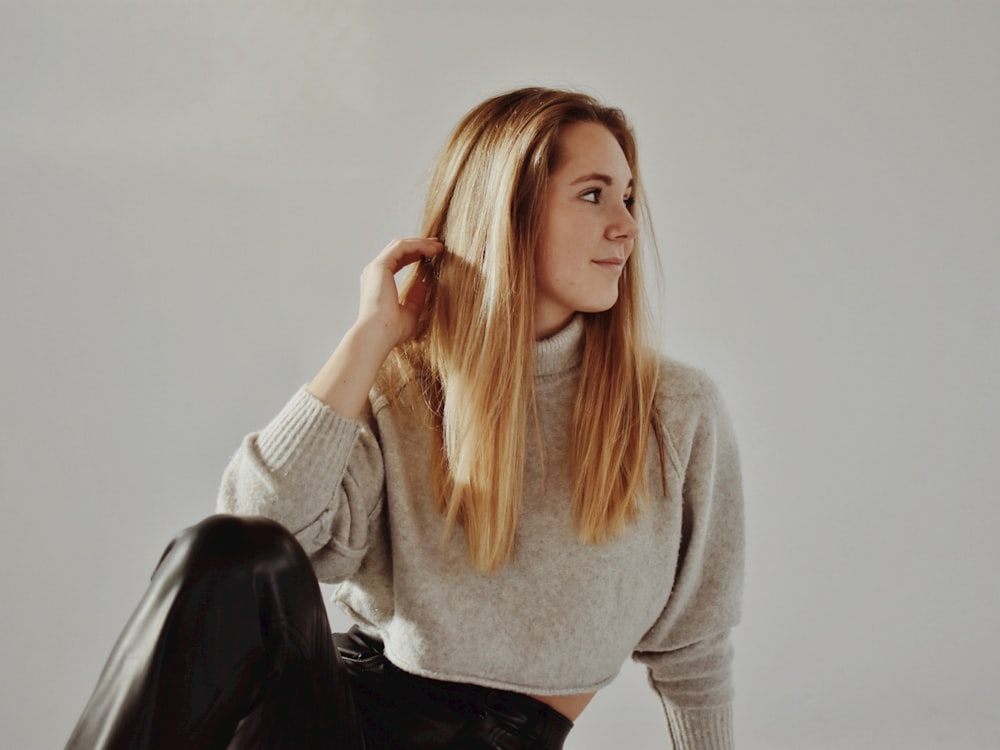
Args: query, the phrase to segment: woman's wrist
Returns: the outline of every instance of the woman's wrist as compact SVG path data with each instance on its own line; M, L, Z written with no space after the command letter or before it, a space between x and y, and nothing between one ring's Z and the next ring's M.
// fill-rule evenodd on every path
M369 392L383 363L396 344L396 336L393 331L376 320L358 321L348 330L330 358L307 386L307 391L342 416L351 419L357 419L363 413Z

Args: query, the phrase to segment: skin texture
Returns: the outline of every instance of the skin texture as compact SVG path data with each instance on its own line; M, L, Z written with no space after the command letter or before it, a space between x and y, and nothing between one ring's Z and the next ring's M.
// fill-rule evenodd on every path
M401 301L393 274L425 257L431 257L444 251L443 243L433 238L412 238L390 242L365 268L361 277L361 297L358 317L329 359L309 384L307 390L336 412L349 419L357 419L362 412L379 369L393 348L414 335L419 313L423 308L425 290L418 284L413 287L408 298Z
M597 123L575 123L564 128L559 137L559 162L550 176L542 222L542 241L536 264L535 336L540 339L559 331L576 312L599 312L611 308L618 299L618 281L625 262L631 256L638 228L632 213L632 174L623 151L609 130Z

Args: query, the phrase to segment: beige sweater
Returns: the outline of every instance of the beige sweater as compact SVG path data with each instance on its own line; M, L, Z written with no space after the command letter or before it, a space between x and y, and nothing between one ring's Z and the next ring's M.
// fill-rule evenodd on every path
M220 512L269 516L292 530L311 557L320 580L340 583L334 597L358 623L384 638L388 658L402 669L421 675L536 694L567 694L593 691L611 682L629 654L649 667L650 682L662 699L671 735L677 750L732 747L730 629L739 618L743 561L743 508L737 451L727 414L713 383L700 371L663 359L659 405L667 446L667 492L663 493L656 447L651 447L649 466L653 502L618 538L599 546L580 543L572 515L567 450L569 421L579 373L582 321L578 317L564 330L536 345L536 385L544 456L529 455L514 558L497 573L486 574L469 567L461 531L441 543L443 521L430 497L430 435L421 416L405 406L406 391L391 400L373 393L370 412L362 422L346 420L301 389L261 433L248 435L225 472L218 502Z

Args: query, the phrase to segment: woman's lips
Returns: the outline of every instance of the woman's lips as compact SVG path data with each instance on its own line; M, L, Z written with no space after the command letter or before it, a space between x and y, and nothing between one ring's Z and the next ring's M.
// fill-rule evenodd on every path
M616 271L621 270L624 264L624 260L619 258L606 258L593 261L596 264L609 270L614 270Z

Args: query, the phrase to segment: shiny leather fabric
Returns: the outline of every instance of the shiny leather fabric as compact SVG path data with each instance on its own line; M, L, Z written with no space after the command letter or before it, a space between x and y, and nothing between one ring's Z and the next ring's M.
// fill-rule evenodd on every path
M394 666L383 654L381 641L355 628L347 634L334 634L334 641L353 684L354 701L362 721L368 750L537 750L559 750L573 725L570 720L550 707L526 695L473 685L440 681L409 674Z
M332 642L321 590L306 554L285 528L269 520L213 516L177 536L166 549L143 597L113 649L90 700L67 745L67 750L222 750L227 748L309 750L363 747L348 682Z
M332 637L319 585L306 554L290 533L273 521L216 515L176 536L164 553L146 592L111 653L92 696L69 741L66 750L527 750L558 750L573 723L547 705L520 694L417 677L399 670L385 658L380 641L356 629Z

